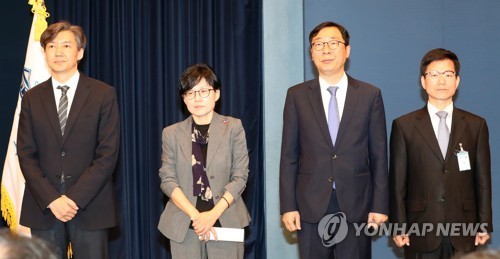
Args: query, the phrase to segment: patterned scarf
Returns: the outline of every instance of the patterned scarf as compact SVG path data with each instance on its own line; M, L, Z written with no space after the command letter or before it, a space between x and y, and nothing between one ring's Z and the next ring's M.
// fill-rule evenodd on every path
M212 193L209 181L206 172L206 160L202 152L202 146L208 144L209 136L209 130L204 137L199 130L195 126L193 121L192 132L192 162L193 184L193 196L200 196L202 200L208 201L212 200Z

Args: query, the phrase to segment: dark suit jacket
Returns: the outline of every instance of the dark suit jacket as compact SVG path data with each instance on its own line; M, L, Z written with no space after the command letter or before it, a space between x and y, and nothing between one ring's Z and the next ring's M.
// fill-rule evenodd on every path
M490 162L490 154L488 140L488 128L484 119L468 112L454 108L453 113L449 144L445 160L443 159L436 136L426 107L395 119L392 126L390 149L391 156L390 171L390 221L396 223L488 223L487 231L492 231L491 187ZM417 252L428 252L434 250L441 242L441 236L436 236L436 224L434 230L423 237L410 235L410 246L405 248ZM471 251L474 246L474 236L468 237L451 237L451 241L455 249L463 251ZM469 154L471 170L459 172L458 161L455 152L460 150L460 143Z
M47 206L61 195L60 190L60 175L64 172L67 190L65 194L77 204L80 208L74 219L80 227L88 230L101 229L115 226L118 222L118 216L112 177L118 156L119 142L119 117L115 90L104 83L80 74L78 85L68 117L64 138L61 133L51 79L44 82L28 91L23 97L19 121L17 149L21 168L26 181L26 186L23 202L20 223L31 228L46 229L52 226L56 219Z
M288 90L285 105L280 170L280 197L281 213L299 210L302 220L312 223L319 222L327 210L332 190L332 182L336 181L336 188L340 209L346 214L348 222L366 222L369 211L388 214L388 188L387 143L385 113L380 89L348 76L348 86L344 109L335 145L333 145L328 129L327 121L321 98L319 78L292 87Z

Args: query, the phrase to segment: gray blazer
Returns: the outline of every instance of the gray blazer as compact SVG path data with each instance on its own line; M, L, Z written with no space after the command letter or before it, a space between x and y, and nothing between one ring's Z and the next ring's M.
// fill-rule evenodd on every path
M234 203L223 213L219 219L222 227L237 228L242 228L248 225L250 221L249 213L243 201L240 197L246 186L248 174L248 153L244 129L240 120L232 117L220 115L214 112L213 118L210 127L209 143L207 153L207 174L213 194L214 203L218 202L227 190L234 198ZM159 171L162 190L169 198L176 187L180 188L192 204L196 204L197 197L192 195L192 186L193 182L192 171L192 145L191 141L192 125L192 116L185 120L165 128L162 134L162 166ZM161 233L171 240L178 242L183 242L191 222L190 218L169 199L161 216L158 227Z

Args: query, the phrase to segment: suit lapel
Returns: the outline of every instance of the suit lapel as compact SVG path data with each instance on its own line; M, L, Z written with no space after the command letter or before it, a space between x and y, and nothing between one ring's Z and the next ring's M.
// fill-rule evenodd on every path
M42 95L41 94L43 108L47 116L49 122L59 143L62 143L62 135L58 115L56 106L54 93L51 79L49 79L46 84L38 86L43 88Z
M344 109L342 113L342 118L340 122L339 129L337 136L336 142L338 143L342 138L343 135L347 133L349 123L357 106L357 103L359 98L358 85L352 84L352 81L350 77L348 77L348 85L347 89L345 102Z
M74 124L78 117L78 116L84 105L90 92L90 85L86 76L81 73L78 84L72 104L69 111L67 122L65 130L65 133L63 137L63 142L66 140L68 135L70 134Z
M185 120L181 122L179 126L174 135L179 141L180 148L182 153L187 161L191 164L192 158L192 125L192 117L190 116Z
M225 133L227 128L228 122L223 116L221 116L215 112L214 113L211 124L210 123L209 134L209 141L207 153L207 158L206 165L208 169L216 154L219 146L222 139L222 137Z
M467 126L465 122L465 117L464 113L460 110L456 108L454 108L452 118L452 124L449 143L447 151L446 161L449 158L450 154L453 154L454 150L457 146L459 146L460 139L464 132Z
M428 111L425 105L424 108L420 109L416 116L416 124L415 126L421 135L424 140L429 146L435 155L442 161L444 160L434 131Z
M319 83L319 78L315 78L309 86L310 90L308 96L314 115L318 123L320 130L325 138L329 144L330 148L333 149L333 145L329 131L325 112L322 98L321 93L321 89Z

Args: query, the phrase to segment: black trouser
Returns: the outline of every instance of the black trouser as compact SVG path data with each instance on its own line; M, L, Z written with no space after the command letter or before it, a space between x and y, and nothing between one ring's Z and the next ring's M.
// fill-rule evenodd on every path
M92 230L87 230L81 229L73 220L66 222L67 223L57 220L51 228L42 230L38 229L31 229L32 235L37 236L47 241L54 248L54 252L59 258L64 259L68 258L68 247L70 243L73 256L74 259L108 259L108 229ZM72 179L61 177L60 193L64 194L66 191L66 187L67 181Z
M346 258L357 258L366 259L371 258L371 237L367 236L362 230L359 236L356 236L356 230L353 224L347 222L348 228L348 233L344 240L332 246L328 247L324 246L318 232L318 223L309 223L301 220L301 229L297 234L301 259L323 259L337 258L341 259ZM339 206L335 189L333 188L328 209L325 215L341 212Z
M71 245L74 259L108 259L108 229L91 231L80 229L74 222L70 221L65 223L58 220L51 228L44 230L31 229L32 235L37 236L45 240L53 246L55 254L62 259L68 258L67 256L68 246L71 241Z

